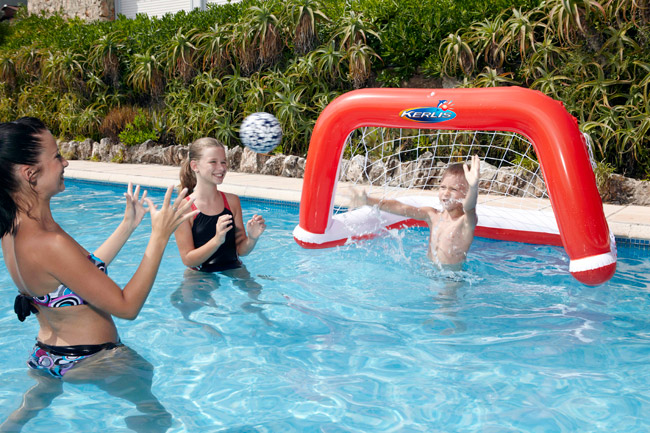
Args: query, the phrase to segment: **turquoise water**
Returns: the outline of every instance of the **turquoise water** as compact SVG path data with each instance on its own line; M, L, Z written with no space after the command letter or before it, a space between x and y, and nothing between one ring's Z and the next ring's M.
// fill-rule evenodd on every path
M324 250L304 250L290 236L298 220L297 207L243 200L245 219L258 212L265 216L269 227L254 252L243 260L252 277L244 281L216 275L186 277L173 240L168 246L155 287L136 321L116 320L122 340L154 366L153 393L173 417L171 432L648 432L650 428L650 250L619 246L618 272L610 282L598 287L582 286L568 274L568 258L561 249L475 239L464 273L442 275L426 262L426 231L415 228L356 245ZM132 403L112 396L90 384L64 384L64 392L25 426L25 432L82 431L128 431L124 418L139 414ZM90 251L98 246L121 219L124 188L68 181L68 190L53 200L56 220ZM2 263L0 327L0 422L19 406L25 392L35 383L24 363L38 328L33 316L20 324L13 311L15 288ZM125 284L137 267L149 235L148 217L108 270L120 285ZM159 204L163 192L150 191Z

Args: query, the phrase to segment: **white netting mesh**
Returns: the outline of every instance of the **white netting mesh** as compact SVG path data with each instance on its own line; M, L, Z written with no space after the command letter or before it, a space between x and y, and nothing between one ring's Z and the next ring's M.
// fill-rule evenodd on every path
M417 130L409 129L368 127L354 130L348 138L339 172L335 213L345 210L345 199L350 187L364 188L371 194L389 199L401 195L436 195L436 189L445 168L449 163L466 161L474 154L478 154L481 160L481 180L479 185L480 203L500 201L500 205L525 209L550 209L545 182L531 142L519 134L508 132L479 131Z

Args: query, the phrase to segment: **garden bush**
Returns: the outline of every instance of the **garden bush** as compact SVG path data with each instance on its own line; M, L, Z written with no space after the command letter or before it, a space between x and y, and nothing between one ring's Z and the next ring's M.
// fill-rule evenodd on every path
M272 111L283 125L284 139L278 151L305 156L317 115L339 94L365 86L405 86L414 75L440 83L444 77L471 87L519 85L539 90L562 102L594 140L596 159L622 174L646 179L650 174L648 87L650 83L649 12L630 0L616 0L600 3L595 0L548 0L542 3L524 0L430 0L362 0L351 2L340 0L245 0L240 3L210 6L204 11L179 12L158 18L139 15L133 20L122 16L111 22L94 22L26 14L23 8L9 26L0 26L0 120L5 121L21 115L34 115L47 120L52 131L62 138L119 136L130 122L128 140L157 136L159 141L185 143L204 135L216 136L230 146L238 144L238 126L246 115L256 111ZM123 107L143 110L149 123L143 137L137 137L135 126Z

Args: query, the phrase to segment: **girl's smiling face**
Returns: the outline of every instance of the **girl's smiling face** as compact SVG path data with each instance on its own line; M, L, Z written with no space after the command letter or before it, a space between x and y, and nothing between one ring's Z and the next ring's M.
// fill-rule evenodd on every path
M197 181L199 177L207 181L218 185L222 184L228 169L225 148L218 146L212 146L204 148L198 162L192 161L192 169L197 173Z

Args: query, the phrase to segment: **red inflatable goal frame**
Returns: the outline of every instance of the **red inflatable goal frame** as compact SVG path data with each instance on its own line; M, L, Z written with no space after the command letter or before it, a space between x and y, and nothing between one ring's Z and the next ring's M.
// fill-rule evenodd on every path
M586 284L599 284L608 280L613 276L616 266L616 253L597 188L585 140L578 127L577 120L568 113L561 103L537 91L518 87L466 89L366 89L349 92L337 98L325 108L314 127L307 158L300 206L299 229L309 233L323 234L331 224L334 195L340 163L347 137L353 130L363 127L374 127L458 130L507 131L524 135L533 145L543 174L563 245L571 260L570 271L578 280ZM322 248L295 237L297 242L307 248ZM448 107L439 105L445 101L452 104Z

